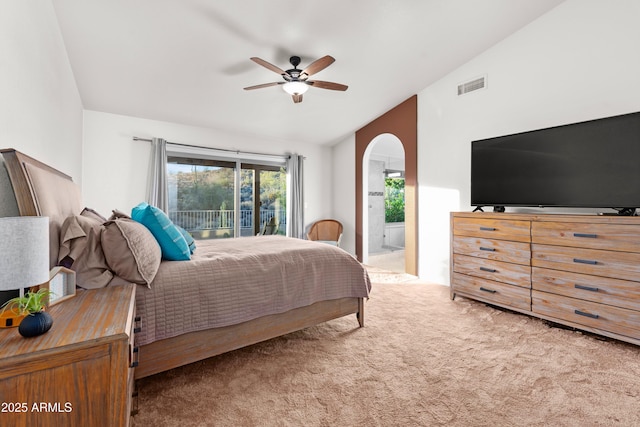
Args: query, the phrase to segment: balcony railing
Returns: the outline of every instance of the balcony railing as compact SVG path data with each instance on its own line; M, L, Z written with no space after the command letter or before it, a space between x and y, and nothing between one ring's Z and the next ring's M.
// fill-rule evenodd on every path
M205 230L218 230L222 229L233 230L235 225L234 214L234 210L191 210L187 211L169 211L169 217L175 224L190 232ZM286 225L286 213L284 209L274 210L265 209L260 211L260 228L274 216L278 222L280 230L284 230ZM254 216L252 210L240 210L240 230L254 230Z

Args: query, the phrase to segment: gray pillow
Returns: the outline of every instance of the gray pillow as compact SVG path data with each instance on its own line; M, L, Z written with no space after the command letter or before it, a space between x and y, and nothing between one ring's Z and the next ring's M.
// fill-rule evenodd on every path
M114 274L130 282L149 286L155 277L161 262L161 249L155 238L145 226L128 218L116 218L106 222L103 227L101 241L107 264Z
M102 225L100 221L90 217L78 215L74 215L67 218L62 224L60 238L61 244L58 253L58 264L63 265L75 271L77 285L86 289L94 289L107 286L113 277L104 255L101 243Z

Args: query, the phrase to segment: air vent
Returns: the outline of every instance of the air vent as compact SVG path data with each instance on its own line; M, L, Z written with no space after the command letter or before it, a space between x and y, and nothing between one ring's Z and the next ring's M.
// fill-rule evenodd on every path
M478 90L486 88L486 76L482 76L482 77L474 79L458 85L458 95L462 95Z

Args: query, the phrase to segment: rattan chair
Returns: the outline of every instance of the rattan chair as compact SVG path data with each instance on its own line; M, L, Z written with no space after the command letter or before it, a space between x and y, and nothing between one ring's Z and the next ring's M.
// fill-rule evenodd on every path
M316 241L334 245L339 247L341 238L343 233L343 226L339 221L331 219L323 219L312 224L307 235L308 240Z

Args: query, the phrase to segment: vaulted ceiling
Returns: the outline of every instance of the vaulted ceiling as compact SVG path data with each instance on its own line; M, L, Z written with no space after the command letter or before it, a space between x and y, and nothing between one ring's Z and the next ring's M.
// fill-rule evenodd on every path
M225 130L245 135L320 144L332 144L340 140L492 46L559 4L561 0L245 0L52 0L84 108L91 110ZM334 56L335 62L312 78L349 85L347 92L310 88L298 105L278 86L248 91L243 87L282 80L279 75L251 61L249 57L259 57L285 70L291 55L302 57L300 68L325 55Z

